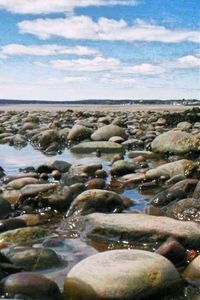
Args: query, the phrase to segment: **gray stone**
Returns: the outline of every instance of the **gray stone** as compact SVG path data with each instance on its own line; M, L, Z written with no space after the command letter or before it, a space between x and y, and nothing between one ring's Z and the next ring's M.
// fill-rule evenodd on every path
M127 213L113 214L106 214L96 213L83 217L83 229L87 238L98 241L102 241L107 243L112 242L121 242L125 241L131 244L137 244L161 242L165 241L169 237L173 237L183 245L189 248L200 248L200 225L194 222L188 222L178 221L171 218L165 217L152 216L143 214L131 214Z
M168 152L176 154L182 154L187 153L191 151L200 151L200 141L193 135L189 133L181 131L182 130L171 130L156 137L151 144L152 151L157 152L165 153Z
M70 207L68 211L67 216L78 215L83 215L88 214L94 212L118 212L122 210L123 206L122 200L121 198L117 193L105 190L97 189L91 189L93 190L88 190L82 193L75 198Z
M121 145L113 142L84 142L74 146L73 146L70 150L75 153L90 153L94 152L98 150L103 153L116 153L123 152L123 149Z
M135 300L148 299L164 295L169 295L175 287L176 290L181 287L181 279L175 267L165 258L157 254L145 251L137 250L113 250L100 253L85 259L76 265L68 274L65 280L64 287L64 295L71 300L77 300L79 299L86 300L90 299L95 300L107 299L120 300Z
M91 139L94 141L108 141L111 137L116 136L118 136L124 138L126 137L125 130L122 128L116 125L110 124L112 125L107 125L102 127L97 130L91 135Z

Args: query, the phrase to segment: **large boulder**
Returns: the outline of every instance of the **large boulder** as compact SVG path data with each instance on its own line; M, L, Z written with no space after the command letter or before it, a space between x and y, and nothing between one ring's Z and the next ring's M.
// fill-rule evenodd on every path
M165 153L183 154L192 151L200 151L200 141L193 135L189 133L179 130L172 130L162 134L155 138L151 144L152 151L156 152Z
M116 125L110 124L112 125L107 125L102 127L97 130L91 135L91 139L94 141L108 141L111 137L116 136L118 136L124 138L126 137L126 134L124 129Z
M200 248L200 225L194 222L188 222L178 221L171 218L165 217L152 216L143 214L124 213L116 214L109 214L95 213L83 217L83 229L88 239L99 241L103 241L104 243L127 242L127 245L132 244L143 245L143 243L148 243L163 242L169 237L173 237L183 245L189 248Z
M121 176L129 173L133 173L135 170L137 166L136 165L136 164L130 161L119 160L115 162L114 162L110 170L111 175Z
M181 286L181 280L179 275L172 263L165 258L158 254L139 250L113 250L97 254L85 259L76 265L68 274L65 280L64 287L64 294L67 299L76 300L80 299L85 300L91 299L96 300L106 299L121 300L133 300L150 299L154 299L162 295L169 295L175 288L176 292Z
M123 152L123 149L121 145L113 142L101 141L99 142L84 142L72 147L70 150L75 153L91 153L97 151L99 151L103 153L116 153Z
M72 203L69 209L67 214L68 216L77 215L85 215L94 212L118 212L122 210L123 206L122 199L117 193L105 190L97 189L91 189L93 190L88 190L82 193L76 197Z

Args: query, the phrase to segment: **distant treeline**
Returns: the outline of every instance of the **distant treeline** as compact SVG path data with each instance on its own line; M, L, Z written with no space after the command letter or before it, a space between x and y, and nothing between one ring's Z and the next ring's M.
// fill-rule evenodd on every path
M63 101L55 101L33 100L18 100L0 99L0 105L12 105L23 104L27 105L29 104L34 105L32 104L53 105L60 105L58 104L65 105L135 105L141 104L145 105L152 104L159 105L163 104L184 105L200 105L200 100L194 99L182 99L174 100L176 99L167 100L153 99L149 100L135 99L137 100L127 99L114 100L108 99L95 99L81 100L77 100L71 101L73 100Z

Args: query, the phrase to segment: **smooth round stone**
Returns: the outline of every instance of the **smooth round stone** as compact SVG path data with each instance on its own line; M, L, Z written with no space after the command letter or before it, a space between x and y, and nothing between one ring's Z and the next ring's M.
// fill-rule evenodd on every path
M97 300L103 299L128 300L133 300L150 299L150 297L167 294L168 296L174 289L177 291L181 285L181 279L175 267L165 258L155 253L139 250L113 250L99 253L84 260L71 269L66 278L64 284L64 291L65 299L77 300L79 299L86 300L90 299Z
M91 135L91 139L94 141L106 141L110 139L110 138L114 136L118 136L124 138L126 137L125 129L120 127L116 125L110 124L112 125L107 125L102 127L98 129Z
M0 218L6 217L11 211L11 207L10 203L6 200L0 195Z
M19 248L17 249L12 249L7 255L12 262L17 266L19 266L25 270L28 271L40 270L44 269L48 269L59 265L61 261L60 260L56 253L51 249L45 248Z
M15 274L9 276L4 280L2 288L5 295L6 293L10 296L8 297L13 297L16 295L21 295L23 300L23 296L26 296L32 298L30 299L39 300L60 300L61 298L61 294L57 285L55 282L47 278L42 275L29 272L24 272Z

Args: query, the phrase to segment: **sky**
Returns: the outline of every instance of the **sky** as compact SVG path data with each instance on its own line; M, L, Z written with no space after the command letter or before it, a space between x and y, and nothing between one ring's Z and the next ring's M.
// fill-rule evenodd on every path
M195 0L0 0L0 99L21 99L30 100L34 99L49 100L109 99L200 99L200 17L200 0Z

